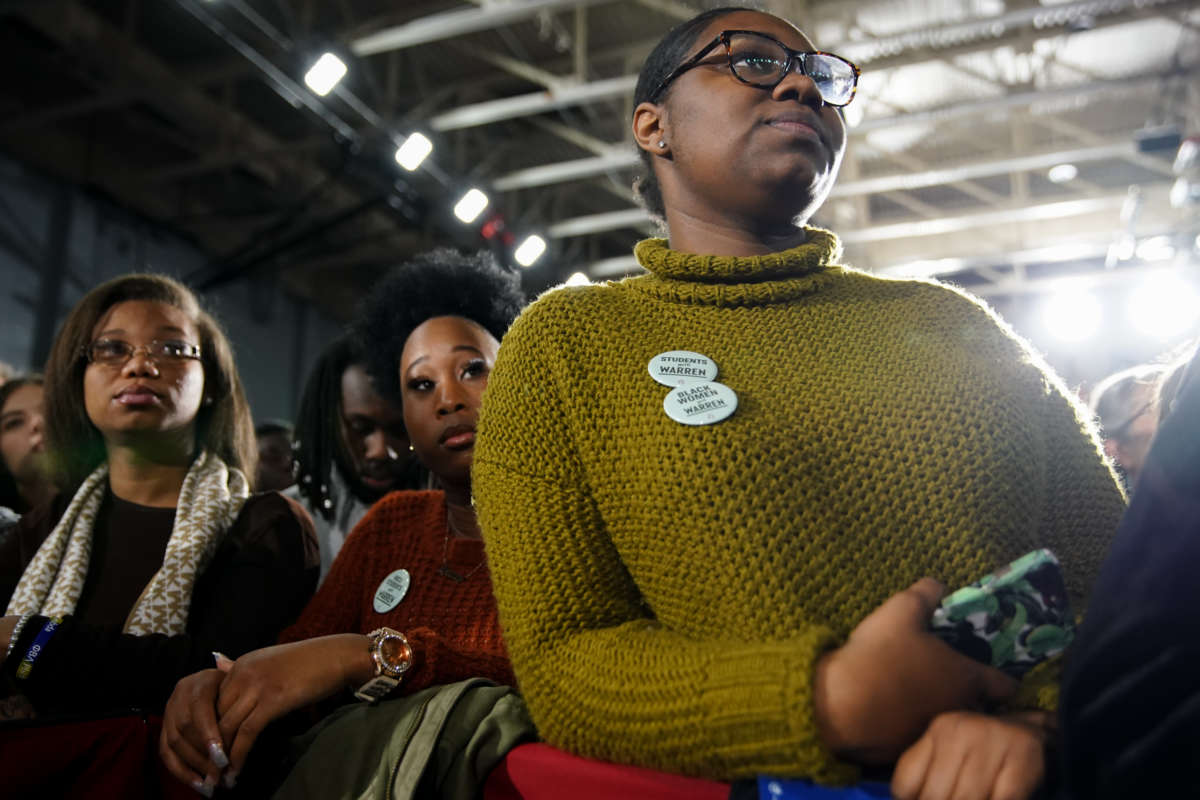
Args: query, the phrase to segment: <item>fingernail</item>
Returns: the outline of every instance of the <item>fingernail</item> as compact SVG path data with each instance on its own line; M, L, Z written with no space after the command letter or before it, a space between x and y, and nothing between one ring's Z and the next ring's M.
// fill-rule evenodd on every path
M229 761L223 750L221 743L213 741L209 743L208 750L212 763L219 769L224 769L229 765Z
M231 789L235 787L237 779L237 772L230 772L225 774L223 780L225 788Z
M205 781L193 780L190 785L196 792L209 798L213 797L214 791L214 787Z
M234 661L221 652L216 651L212 651L214 661L216 668L226 671L233 665Z

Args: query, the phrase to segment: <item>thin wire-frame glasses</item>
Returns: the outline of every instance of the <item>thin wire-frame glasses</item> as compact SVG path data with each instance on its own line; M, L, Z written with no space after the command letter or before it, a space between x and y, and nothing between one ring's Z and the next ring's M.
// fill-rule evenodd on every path
M139 351L144 352L148 358L157 364L166 363L181 363L188 360L199 360L201 355L199 346L178 340L152 341L146 345L136 347L120 339L101 338L92 342L84 348L84 355L89 362L109 366L122 366Z
M812 80L825 104L842 108L854 98L861 70L851 62L837 55L820 51L803 52L792 49L767 34L746 30L726 30L665 78L650 96L655 103L672 81L697 65L718 45L724 45L729 69L732 75L742 83L769 90L778 85L796 64L800 72Z

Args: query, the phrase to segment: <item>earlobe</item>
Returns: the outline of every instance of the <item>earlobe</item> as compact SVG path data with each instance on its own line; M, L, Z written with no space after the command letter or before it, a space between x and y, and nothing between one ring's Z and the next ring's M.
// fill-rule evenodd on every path
M669 140L666 134L665 112L662 106L647 102L642 102L633 112L632 131L636 142L639 148L655 155L667 155L669 151Z

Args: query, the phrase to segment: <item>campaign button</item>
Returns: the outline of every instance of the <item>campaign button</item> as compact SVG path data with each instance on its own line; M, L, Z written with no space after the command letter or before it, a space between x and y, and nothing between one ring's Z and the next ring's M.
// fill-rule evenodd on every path
M736 410L738 403L737 394L727 386L718 382L684 385L674 389L664 398L663 406L666 413L672 420L687 425L705 425L719 422L729 417Z
M378 613L385 613L395 608L408 592L411 581L410 573L405 569L399 569L388 575L381 583L375 594L373 602L373 610Z
M659 383L671 387L693 383L713 381L717 376L718 370L716 363L711 359L701 354L689 351L677 350L658 354L648 363L648 370L653 379Z

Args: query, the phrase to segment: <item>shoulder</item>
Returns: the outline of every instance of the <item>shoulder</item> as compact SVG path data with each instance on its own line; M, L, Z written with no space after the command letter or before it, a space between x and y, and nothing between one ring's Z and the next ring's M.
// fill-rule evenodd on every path
M389 493L372 505L354 529L355 536L359 538L385 535L398 528L406 528L435 523L440 516L444 505L444 492L429 490L403 490Z
M523 310L504 337L504 343L510 346L531 339L536 340L546 336L563 337L581 333L581 326L585 332L590 320L616 319L619 312L626 307L630 299L630 293L625 285L626 281L579 286L560 286L549 289Z
M308 513L300 504L278 492L272 491L251 495L244 504L229 533L230 538L244 543L274 541L286 543L300 543L306 550L310 546L316 549L316 536L311 518Z
M373 504L349 534L338 556L338 560L355 559L365 552L374 558L385 552L395 553L398 548L403 549L424 538L410 534L429 529L441 529L444 503L444 492L432 490L403 490L389 493Z
M59 492L50 501L31 509L20 517L11 534L20 542L21 550L32 556L53 529L65 511L72 497Z

